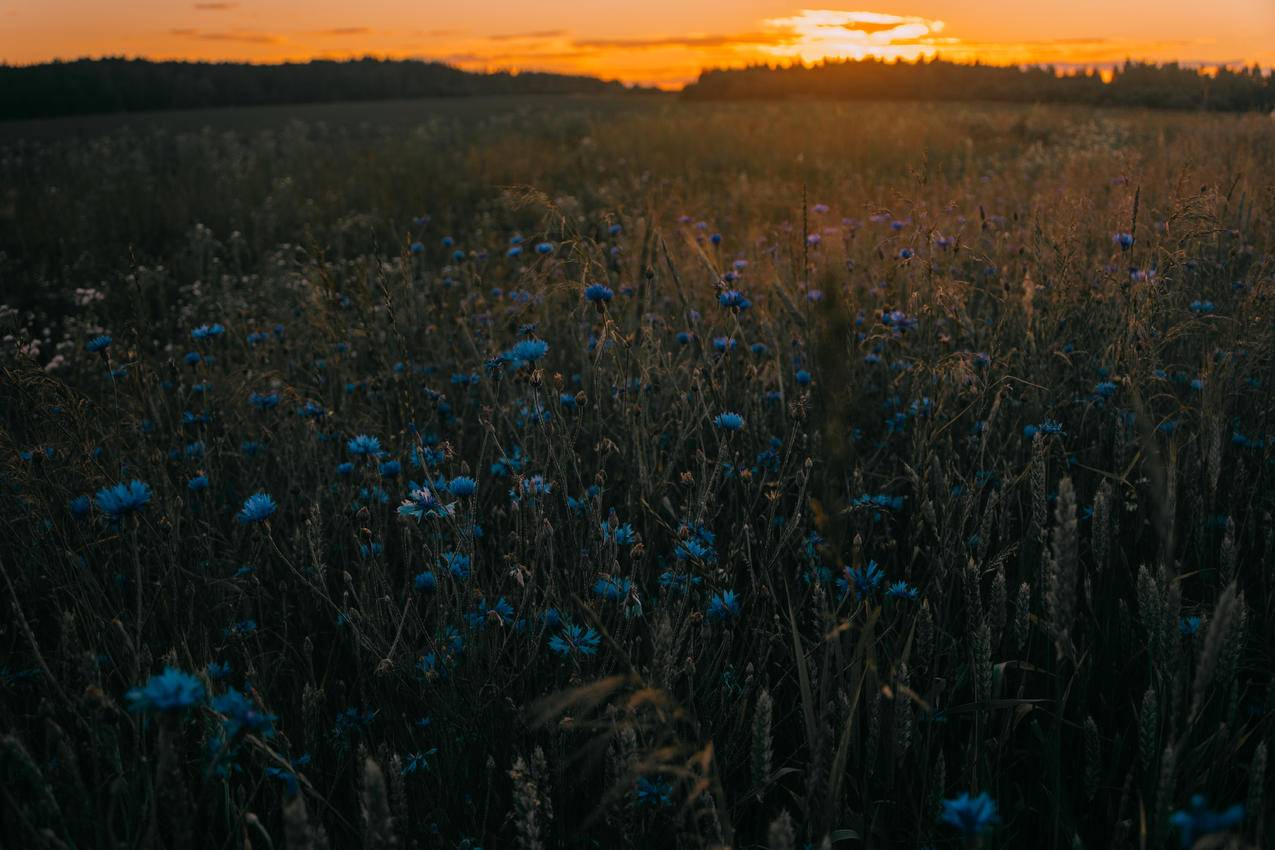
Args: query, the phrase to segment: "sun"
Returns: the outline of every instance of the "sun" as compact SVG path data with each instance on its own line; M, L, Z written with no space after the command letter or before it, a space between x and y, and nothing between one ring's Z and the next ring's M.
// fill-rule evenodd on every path
M793 59L808 63L829 59L858 59L871 58L911 60L933 56L945 40L938 37L945 27L944 22L915 16L903 16L863 11L813 10L807 9L793 16L768 19L764 23L768 29L789 34L787 39L760 49L778 58Z

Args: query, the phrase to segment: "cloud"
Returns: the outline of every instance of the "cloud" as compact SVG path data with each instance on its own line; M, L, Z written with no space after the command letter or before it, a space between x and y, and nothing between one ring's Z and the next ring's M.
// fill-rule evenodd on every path
M546 30L516 33L490 35L485 38L490 41L504 42L509 41L537 40L554 39L561 38L567 35L567 31L558 29L556 30Z
M313 31L312 34L322 36L342 36L365 35L370 34L374 31L368 27L354 26L356 27L339 27Z
M873 58L910 61L938 56L955 61L981 61L1007 65L1046 64L1062 69L1109 68L1126 58L1208 53L1204 39L1176 42L1150 38L1089 35L1014 41L977 40L968 33L949 32L945 21L922 16L839 9L801 9L787 16L763 19L747 29L720 33L655 32L638 36L577 35L569 30L554 29L486 34L469 31L436 31L425 34L440 39L436 57L470 69L501 68L596 73L635 82L672 87L694 79L703 67L737 67L750 63L815 63L825 60ZM1274 53L1260 56L1269 65Z
M197 2L192 5L194 9L200 11L228 11L237 8L239 4L236 2Z
M170 34L204 41L258 44L280 44L285 41L281 36L272 34L245 32L205 32L190 28L177 28L170 30Z
M764 24L768 32L786 33L789 37L768 50L775 56L811 62L832 58L913 58L934 53L937 35L947 27L943 21L915 16L885 14L865 11L819 10L806 9L793 16L767 19Z
M773 32L707 35L673 36L649 38L627 38L578 40L571 42L575 46L586 49L620 49L637 50L671 48L706 48L777 45L790 43L797 37L795 33L780 31Z

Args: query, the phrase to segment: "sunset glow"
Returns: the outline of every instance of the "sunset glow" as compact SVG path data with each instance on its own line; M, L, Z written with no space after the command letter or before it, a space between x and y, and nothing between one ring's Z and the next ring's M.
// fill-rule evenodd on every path
M1178 0L1160 3L1143 0L1121 4L1117 15L1110 5L1091 0L1009 3L998 0L921 0L917 2L874 2L869 9L806 9L768 0L734 3L659 0L626 9L575 0L550 0L532 7L509 0L485 0L442 7L399 0L373 0L355 5L327 0L241 0L237 2L178 2L139 0L120 7L95 0L0 0L0 60L12 64L103 55L172 59L268 62L364 56L434 59L472 70L542 70L587 74L673 89L696 77L701 69L754 63L873 57L910 60L937 55L950 59L1001 64L1050 63L1066 68L1105 67L1128 58L1202 65L1275 64L1275 5L1266 0L1220 0L1204 8Z

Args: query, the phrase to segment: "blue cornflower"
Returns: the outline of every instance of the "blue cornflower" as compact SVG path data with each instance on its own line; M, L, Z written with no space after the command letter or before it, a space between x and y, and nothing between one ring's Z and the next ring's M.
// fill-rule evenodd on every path
M97 508L116 520L128 514L139 510L147 505L151 498L151 488L143 482L135 479L127 483L120 483L108 488L104 488L98 491L95 498Z
M549 648L554 652L565 657L575 654L586 655L592 655L596 654L600 641L600 635L592 628L586 628L571 624L566 624L558 635L553 636L548 642Z
M104 353L113 341L111 336L105 334L96 336L87 341L86 346L86 350L91 353Z
M1223 811L1207 810L1205 798L1201 795L1194 795L1190 801L1188 809L1180 810L1173 813L1168 822L1178 828L1181 845L1184 849L1194 847L1198 838L1226 831L1241 825L1244 818L1244 805L1236 804Z
M685 594L689 589L702 583L702 579L698 576L691 575L670 570L665 570L659 577L660 587L679 594Z
M379 473L381 477L391 478L396 477L401 473L401 463L396 460L391 460L380 464Z
M728 590L712 596L707 611L707 615L710 621L721 622L734 619L741 612L736 594Z
M199 340L214 338L225 333L225 327L219 323L205 324L193 329L191 333L192 338Z
M80 495L70 500L68 504L68 508L73 518L80 519L88 515L91 507L91 499L86 495Z
M902 248L899 254L900 259L905 260L911 259L915 255L911 248Z
M413 518L419 521L427 517L436 518L441 518L453 515L455 508L454 502L445 504L439 500L432 490L427 487L418 487L413 483L407 499L403 500L398 509L398 514L404 517Z
M531 498L541 495L549 495L552 491L552 484L546 481L543 476L538 474L524 478L520 483L520 488L523 496Z
M646 777L640 777L637 782L634 792L635 799L638 805L662 808L672 804L672 786L667 782L658 778L653 779Z
M716 416L713 420L714 426L723 430L730 431L739 431L744 427L745 423L744 417L738 413L726 411Z
M870 561L864 566L856 568L845 567L844 572L844 578L838 582L844 593L853 589L857 598L873 597L886 577L875 561Z
M706 544L700 540L692 537L679 542L674 551L674 556L679 560L700 560L711 561L716 557L712 546Z
M1040 432L1049 435L1064 435L1063 426L1058 422L1047 418L1039 427Z
M440 557L442 565L446 567L452 575L459 579L464 579L468 577L470 573L471 561L470 557L464 554L455 552L444 552Z
M477 628L485 623L502 626L512 622L515 610L503 595L493 605L488 605L485 599L480 599L473 612L466 616L471 626Z
M252 406L264 411L276 407L280 401L280 397L278 393L272 392L266 394L254 392L249 395L249 402Z
M622 578L600 577L595 583L593 589L594 594L605 599L615 601L623 599L629 594L632 588L632 581Z
M813 379L811 374L808 370L800 369L795 374L795 379L798 385L805 386L809 385Z
M214 660L208 663L206 667L206 672L209 678L214 681L218 681L229 677L232 671L231 663L227 662L218 662Z
M981 834L1000 821L996 804L985 791L972 799L968 793L964 792L956 798L942 801L943 810L940 818L942 822L957 828L964 836L975 836Z
M187 484L188 490L193 493L204 491L209 488L209 480L206 475L200 474L190 479Z
M353 470L353 465L348 462L339 463L336 468L338 475L343 476L349 476Z
M890 598L905 599L913 601L919 598L919 591L904 581L898 581L891 584L887 589L885 595Z
M242 730L268 739L273 733L273 723L275 716L259 710L254 703L236 689L232 687L224 694L213 699L213 709L224 716L224 730L227 737L233 737Z
M588 286L584 289L584 298L590 302L601 304L612 301L614 294L613 290L609 287L600 283L595 283Z
M1094 388L1094 393L1103 398L1109 398L1115 395L1118 386L1112 381L1105 381L1097 384Z
M435 590L437 586L437 580L435 574L431 571L425 571L418 574L414 577L414 586L417 591L429 592Z
M630 523L618 524L618 520L608 519L600 524L601 532L604 540L613 541L620 545L633 545L636 541L636 535Z
M1197 635L1201 622L1201 617L1197 616L1188 616L1181 619L1179 624L1180 632L1183 637L1191 637Z
M517 366L535 362L546 355L549 348L547 341L539 339L524 339L512 346L506 354L505 359Z
M737 309L741 311L746 310L752 306L750 301L743 293L738 290L731 289L725 291L720 294L718 299L720 306L729 309Z
M553 243L548 242L541 242L536 245L535 248L536 253L542 255L549 255L554 249Z
M172 667L166 667L163 673L152 677L144 687L131 689L126 695L132 711L150 710L164 712L180 711L199 703L204 697L204 687L197 677Z
M241 511L238 515L238 519L241 524L247 524L263 522L273 515L277 509L277 505L270 495L264 492L258 492L245 500Z
M1132 245L1134 241L1134 237L1131 233L1123 232L1118 232L1113 237L1113 241L1123 250L1128 250Z
M358 456L376 456L380 454L381 450L381 445L378 438L364 434L359 434L352 438L347 443L347 450L352 454Z
M728 337L717 337L713 339L713 347L715 351L723 354L737 347L737 342L734 338Z
M423 752L411 753L407 756L400 773L405 776L424 771L429 769L429 758L438 752L436 747Z
M458 476L451 479L447 486L448 491L454 496L461 497L471 496L476 490L476 482L472 477L464 476Z
M520 446L514 446L510 454L504 454L494 463L489 468L491 474L500 478L508 477L513 472L521 471L528 461Z

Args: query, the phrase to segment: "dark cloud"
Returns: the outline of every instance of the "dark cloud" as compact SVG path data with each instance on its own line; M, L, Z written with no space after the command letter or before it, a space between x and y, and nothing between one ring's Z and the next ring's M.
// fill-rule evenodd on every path
M849 22L832 25L821 25L822 28L833 29L843 29L856 32L863 32L869 34L879 32L884 32L892 30L908 22L898 22L882 23L861 21L859 22Z
M775 32L694 36L673 36L637 39L595 39L581 40L573 42L576 47L595 49L653 49L671 47L694 48L708 48L738 46L770 46L788 44L794 42L798 36L790 32L776 31Z
M274 34L243 32L205 32L189 28L170 29L170 34L205 41L262 44L278 44L284 41L282 37Z
M506 41L537 40L558 38L566 35L566 30L543 30L527 32L491 35L486 38L491 41Z

